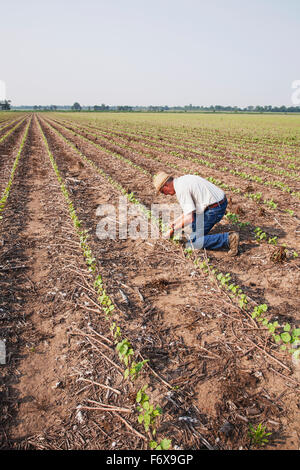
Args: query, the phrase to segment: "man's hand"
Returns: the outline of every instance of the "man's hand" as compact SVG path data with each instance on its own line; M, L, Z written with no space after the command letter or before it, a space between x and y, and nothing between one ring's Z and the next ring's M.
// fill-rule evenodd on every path
M172 237L174 233L174 227L172 226L168 231L163 234L163 238L165 239L168 239Z
M171 226L171 227L163 236L164 239L168 239L171 238L176 230L179 230L187 225L191 224L193 222L194 216L195 211L194 211L187 214L183 214L178 218L177 218Z

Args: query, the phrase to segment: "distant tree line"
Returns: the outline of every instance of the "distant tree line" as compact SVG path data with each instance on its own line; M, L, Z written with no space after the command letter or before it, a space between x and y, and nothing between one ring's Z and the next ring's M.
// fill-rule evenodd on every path
M44 110L51 111L55 111L57 110L57 106L56 105L44 106L38 105L34 105L33 108L34 111L46 111Z
M96 105L95 104L93 108L94 110L95 111L109 111L109 106L108 106L104 104L99 105L101 106Z
M274 106L270 105L260 106L262 105L244 107L232 106L212 105L208 107L204 106L194 106L190 104L183 107L177 106L167 109L169 110L191 112L201 111L210 112L256 112L254 113L271 112L281 113L290 112L300 112L300 106L295 106L287 107L283 105L281 106Z
M261 105L244 107L215 105L207 106L196 106L191 104L183 106L155 106L151 105L147 106L131 106L123 105L109 106L104 104L91 106L81 106L79 102L75 102L72 106L68 105L55 105L43 106L39 105L29 106L22 106L12 107L12 109L42 111L70 111L109 112L223 112L270 113L300 113L300 106L274 106L270 105L262 106ZM5 109L10 109L10 101L3 102L0 102L0 108Z

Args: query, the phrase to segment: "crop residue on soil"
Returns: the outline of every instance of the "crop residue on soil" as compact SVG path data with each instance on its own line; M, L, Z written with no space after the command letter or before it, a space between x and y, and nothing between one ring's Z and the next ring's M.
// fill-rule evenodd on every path
M165 202L162 195L154 196L151 177L158 170L171 171L175 176L198 171L205 177L214 177L225 184L230 204L228 213L237 215L223 219L217 230L240 230L240 255L234 259L227 258L225 251L198 253L202 262L209 262L220 272L230 274L233 283L241 287L252 307L267 304L270 321L299 328L299 214L298 181L289 162L276 160L281 145L262 137L257 145L249 136L244 146L245 158L240 162L239 131L213 133L205 126L184 128L149 122L140 126L134 121L101 117L90 122L87 116L50 114L27 116L0 146L1 192L5 189L27 123L29 131L0 221L0 288L0 338L6 342L6 364L0 365L1 428L0 449L147 449L150 435L138 418L136 399L138 390L146 383L152 402L161 406L162 412L157 421L157 439L171 439L173 449L250 449L249 426L263 424L271 435L265 449L300 449L299 370L288 351L281 349L264 326L252 318L250 310L243 309L216 276L199 268L195 253L186 255L182 246L163 239L98 239L96 208L101 204L117 205L125 190L131 195L128 204L133 206L135 198L148 209L152 202ZM78 234L70 216L70 206L80 219L80 229L89 234L88 242L107 293L114 306L111 317L133 347L136 361L148 360L135 382L124 378L124 366L116 350L116 337L106 318L94 284L94 274L87 267ZM253 163L261 163L265 153L271 169L285 168L286 173L262 173ZM287 158L299 157L299 151L291 144L286 150ZM282 192L283 185L264 184L272 179L290 186L291 192ZM237 171L247 171L257 178L242 178ZM49 153L53 155L61 180L57 178ZM206 165L202 156L206 151L213 166ZM258 241L256 227L267 236ZM72 205L64 197L64 187L68 192ZM220 142L227 142L225 151Z

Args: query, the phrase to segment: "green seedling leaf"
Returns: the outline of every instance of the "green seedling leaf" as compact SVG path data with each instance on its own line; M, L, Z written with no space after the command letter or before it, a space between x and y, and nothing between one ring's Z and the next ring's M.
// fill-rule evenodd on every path
M280 335L283 342L285 343L289 343L291 341L291 337L289 333L287 332L283 332L285 333L281 333L281 335Z
M163 439L160 444L161 449L164 450L168 450L170 448L171 444L171 440L165 439Z
M156 441L150 441L149 445L150 449L156 449L158 445Z

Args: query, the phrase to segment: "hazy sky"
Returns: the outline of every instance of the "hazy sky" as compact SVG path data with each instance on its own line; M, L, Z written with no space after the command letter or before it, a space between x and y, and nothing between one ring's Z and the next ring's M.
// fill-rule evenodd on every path
M300 79L300 0L89 0L0 0L1 25L0 30L0 79L6 82L7 98L12 100L12 105L29 104L73 104L75 100L86 105L102 104L155 105L183 105L191 103L195 105L228 104L240 106L263 104L291 106L292 82Z

